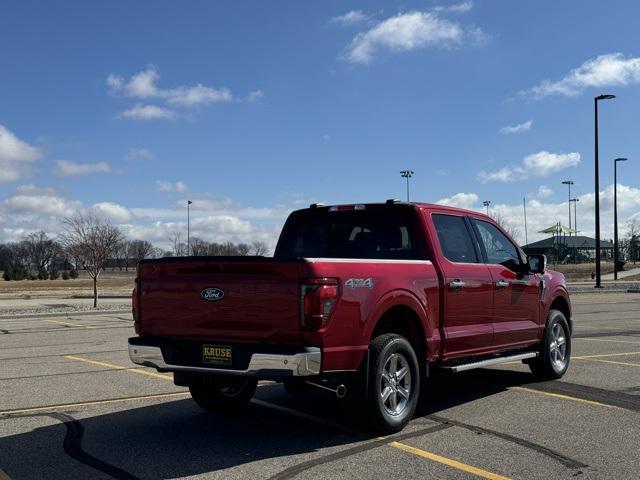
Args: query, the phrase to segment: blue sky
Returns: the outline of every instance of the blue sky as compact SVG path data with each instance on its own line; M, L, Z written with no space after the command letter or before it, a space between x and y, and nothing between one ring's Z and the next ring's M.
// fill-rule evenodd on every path
M194 199L193 232L211 241L262 239L272 244L287 212L315 201L330 203L367 202L405 196L399 169L413 169L412 199L481 209L482 200L491 200L495 212L520 231L523 242L522 197L527 196L530 241L536 230L560 220L567 224L566 187L560 181L569 177L579 198L579 230L593 234L593 95L614 92L619 98L601 104L601 188L603 199L603 235L610 236L612 159L620 155L631 158L619 171L621 221L640 216L640 143L638 115L640 99L639 3L632 1L517 2L477 0L473 2L161 2L4 2L0 8L0 241L14 240L36 228L58 233L60 219L76 210L97 209L130 235L167 245L171 232L185 230L184 201Z

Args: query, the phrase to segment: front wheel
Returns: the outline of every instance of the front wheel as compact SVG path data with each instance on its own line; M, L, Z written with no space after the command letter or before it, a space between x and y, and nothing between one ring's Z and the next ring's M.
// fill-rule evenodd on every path
M529 362L530 369L535 376L541 379L557 379L562 377L567 371L569 364L571 352L571 332L566 318L562 312L558 310L551 310L548 317L542 344L541 344L538 357Z
M233 376L225 377L222 376L208 379L207 382L192 384L189 388L192 398L200 408L209 412L226 414L227 413L236 413L245 408L255 393L257 386L257 380L251 377Z
M404 337L396 334L384 334L375 338L370 345L369 389L367 401L370 414L377 428L385 432L396 432L402 429L412 418L417 406L420 389L419 367L416 355L412 346Z

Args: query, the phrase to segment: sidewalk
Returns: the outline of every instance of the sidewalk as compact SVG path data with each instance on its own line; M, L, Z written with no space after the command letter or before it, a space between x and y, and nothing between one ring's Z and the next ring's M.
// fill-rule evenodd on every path
M618 272L618 279L621 279L636 275L640 275L640 268L633 268L633 269L621 271ZM602 280L614 280L614 275L613 273L609 273L601 276Z

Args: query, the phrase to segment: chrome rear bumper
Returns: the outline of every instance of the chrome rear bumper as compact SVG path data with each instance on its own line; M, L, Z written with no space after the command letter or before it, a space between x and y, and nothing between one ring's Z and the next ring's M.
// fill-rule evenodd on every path
M189 372L234 375L279 376L311 376L320 374L321 362L321 350L317 348L308 348L305 352L288 355L267 353L254 353L246 370L177 365L167 364L164 359L161 348L157 346L135 345L129 343L129 355L133 363L155 368L161 371L174 372Z

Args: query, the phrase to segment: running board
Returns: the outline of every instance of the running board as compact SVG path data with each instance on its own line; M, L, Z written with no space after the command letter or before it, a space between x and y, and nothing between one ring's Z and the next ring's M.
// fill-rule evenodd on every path
M447 366L439 367L443 370L455 373L474 369L507 362L521 360L538 357L538 352L529 352L520 354L501 357L497 357L470 363L451 366Z

